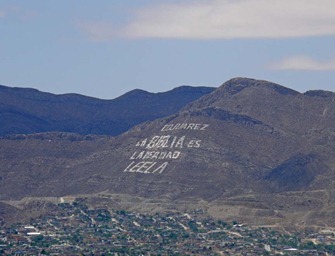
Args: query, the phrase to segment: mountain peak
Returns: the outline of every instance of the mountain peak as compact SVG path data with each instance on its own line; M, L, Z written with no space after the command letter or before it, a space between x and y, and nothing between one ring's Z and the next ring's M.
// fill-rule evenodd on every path
M231 111L240 113L242 106L245 106L245 111L248 112L248 109L253 106L260 106L261 102L264 107L267 104L272 105L275 101L278 107L285 103L292 96L303 95L296 91L280 85L264 80L259 80L248 78L238 77L229 80L223 84L213 92L206 95L184 108L184 110L189 110L208 107L210 106L215 107L221 107Z
M124 94L117 98L126 98L130 97L147 96L152 95L154 94L147 91L140 89L135 89L133 90L132 90Z
M323 98L334 97L335 95L335 93L330 91L318 90L310 90L306 92L305 91L304 95L312 97L319 97Z
M219 86L219 90L222 90L232 95L238 93L243 90L247 88L267 88L275 91L281 94L288 95L295 95L299 94L299 92L271 82L263 80L259 80L248 78L239 77L226 81L220 88Z
M169 91L165 93L202 93L206 94L211 92L217 88L212 87L198 86L197 87L186 85L181 85L183 86L176 87L170 91Z

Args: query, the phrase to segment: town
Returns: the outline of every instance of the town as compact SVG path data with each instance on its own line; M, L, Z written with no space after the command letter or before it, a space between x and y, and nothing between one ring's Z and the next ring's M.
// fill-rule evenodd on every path
M282 232L266 227L251 227L234 221L230 223L220 220L215 220L204 215L202 210L194 210L188 213L179 213L175 212L147 214L117 210L110 210L106 208L90 209L81 200L77 200L72 203L59 203L55 211L37 219L32 220L28 223L18 223L8 227L0 226L0 255L335 255L335 230L321 230L317 232L299 232L294 233Z

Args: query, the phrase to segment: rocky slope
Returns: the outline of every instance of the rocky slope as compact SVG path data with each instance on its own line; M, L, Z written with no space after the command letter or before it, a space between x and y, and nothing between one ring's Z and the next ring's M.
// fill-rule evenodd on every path
M0 199L4 202L21 199L26 196L43 197L58 197L72 195L108 195L115 200L115 195L122 195L126 206L139 210L159 210L177 207L196 207L203 208L214 217L232 219L258 224L292 223L303 226L314 225L333 225L335 209L334 191L335 175L334 169L335 139L335 94L331 92L311 91L303 94L273 83L243 78L236 78L225 83L218 89L183 108L183 110L170 116L138 125L129 131L115 138L100 136L83 136L62 133L8 136L0 139Z

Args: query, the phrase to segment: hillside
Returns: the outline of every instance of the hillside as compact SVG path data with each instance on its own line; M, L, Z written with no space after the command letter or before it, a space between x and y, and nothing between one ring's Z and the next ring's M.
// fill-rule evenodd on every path
M84 197L89 202L95 202L94 198L103 198L104 205L111 200L111 205L143 211L158 211L178 209L200 208L216 218L235 219L253 224L312 226L334 226L335 201L334 197L335 171L335 129L335 94L331 92L315 91L301 93L270 82L243 78L236 78L227 82L211 93L191 103L175 114L136 126L127 132L114 138L106 136L84 136L65 133L46 133L31 135L15 135L3 137L0 141L0 199L7 204L28 197L42 198L72 196Z

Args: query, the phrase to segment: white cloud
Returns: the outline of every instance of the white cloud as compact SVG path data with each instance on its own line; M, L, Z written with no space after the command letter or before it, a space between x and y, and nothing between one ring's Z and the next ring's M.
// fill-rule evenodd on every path
M270 65L270 69L279 70L298 70L319 71L330 71L335 70L335 58L331 59L332 60L323 61L315 60L309 57L305 56L294 56L292 57L286 58L276 63Z
M192 39L221 39L244 38L272 38L313 36L328 35L335 35L335 0L184 0L171 3L157 4L137 10L132 20L119 29L116 29L105 24L101 26L97 23L87 24L83 27L93 38L96 34L99 40L108 40L114 37L147 38L169 38Z

